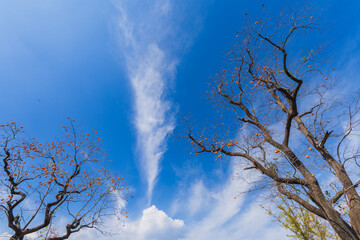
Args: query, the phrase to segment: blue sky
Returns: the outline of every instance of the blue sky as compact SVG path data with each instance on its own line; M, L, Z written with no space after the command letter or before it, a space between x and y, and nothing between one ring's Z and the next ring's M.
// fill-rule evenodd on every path
M16 121L25 127L30 135L46 140L59 135L68 115L80 123L84 129L96 129L104 140L104 148L113 162L108 166L125 176L135 197L127 206L129 217L127 227L115 238L99 236L92 232L81 233L91 239L171 239L228 239L286 239L286 233L275 224L258 205L260 201L257 196L242 196L234 200L238 193L250 187L242 181L230 181L237 165L229 159L220 163L215 163L212 156L195 157L188 154L191 150L188 141L174 137L182 133L182 117L189 117L201 127L201 123L214 120L214 108L207 98L208 82L224 65L227 51L236 43L236 33L243 25L244 13L248 12L251 18L256 16L263 2L269 15L277 15L286 4L292 5L294 1L281 1L179 0L65 1L34 1L0 1L0 79L1 85L0 104L2 122ZM341 77L340 81L350 88L359 86L358 70L354 69L359 61L360 20L355 10L360 8L360 3L354 0L344 4L339 1L316 1L317 12L326 11L320 19L323 29L317 34L305 36L304 46L328 42L327 54L334 56L332 66ZM255 226L261 227L262 231L258 232Z

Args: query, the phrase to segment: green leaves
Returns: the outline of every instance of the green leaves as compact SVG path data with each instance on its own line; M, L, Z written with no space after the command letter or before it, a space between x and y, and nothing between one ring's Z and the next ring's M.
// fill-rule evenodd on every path
M276 208L280 211L271 211L270 209L266 209L266 212L270 215L274 217L274 219L280 223L282 227L291 231L293 234L286 235L289 237L301 240L341 240L338 236L334 234L332 229L329 224L314 214L308 211L303 207L299 205L294 201L290 200L283 196L281 196L279 201L275 202Z

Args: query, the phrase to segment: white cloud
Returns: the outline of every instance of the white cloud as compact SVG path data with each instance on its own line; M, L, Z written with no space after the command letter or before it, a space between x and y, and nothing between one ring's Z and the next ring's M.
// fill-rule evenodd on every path
M148 196L149 202L160 170L160 162L166 147L166 137L173 130L174 124L171 111L173 105L166 97L171 80L175 73L177 61L161 43L169 42L168 35L174 34L173 25L169 19L170 13L174 8L171 1L165 0L156 0L145 3L147 10L141 9L136 13L130 10L134 2L124 1L115 3L121 14L119 21L119 38L121 47L124 54L128 74L134 94L135 106L135 114L134 121L137 132L138 144L138 149L141 154L141 166L148 185ZM175 199L172 208L172 215L183 215L188 216L183 220L173 219L164 212L153 206L144 210L142 215L137 220L131 221L120 231L120 235L113 238L119 240L125 239L129 240L136 239L169 239L198 240L205 239L209 240L222 239L281 239L284 235L277 227L269 226L271 220L262 209L255 204L250 204L244 214L244 204L246 200L244 196L237 196L238 191L245 191L249 189L249 184L241 184L237 181L230 180L235 176L235 167L231 177L224 183L220 183L210 187L205 185L202 180L195 180L188 193L188 197ZM133 17L135 13L142 16ZM258 238L252 238L251 233ZM118 225L112 227L119 229ZM262 228L260 232L258 227Z
M288 232L280 228L278 224L272 222L272 218L261 208L256 200L248 199L246 194L239 195L238 193L247 191L251 187L248 183L236 180L238 170L237 165L232 162L230 175L226 181L215 184L210 187L205 185L205 181L201 180L196 180L186 192L186 197L182 197L174 200L175 210L172 215L183 215L182 219L172 218L165 212L159 209L154 205L143 210L142 214L135 220L126 220L124 228L118 220L104 222L105 232L111 232L116 235L110 236L105 236L94 230L85 230L73 235L75 239L99 240L166 240L170 239L175 240L214 240L223 239L232 240L239 239L246 240L259 239L276 240L289 239L285 236ZM119 205L122 207L121 198Z
M196 180L191 186L186 194L188 197L184 199L183 194L179 198L175 200L171 209L174 213L182 214L187 211L188 215L185 219L186 224L185 231L185 235L179 240L194 240L239 239L246 240L259 239L276 240L287 239L286 234L287 232L283 230L276 224L272 223L272 220L259 205L259 202L249 200L246 194L239 194L239 193L248 191L251 185L241 180L236 176L243 174L238 168L236 161L232 161L229 176L225 182L206 186L204 180ZM259 175L251 175L252 182L258 180Z
M7 232L4 232L0 234L0 239L9 239L11 236L11 234Z
M136 117L135 122L138 134L138 145L142 152L143 161L144 161L143 165L148 183L148 195L151 199L151 195L159 170L159 163L165 149L166 144L165 140L167 135L173 130L174 124L169 115L169 112L171 104L163 99L163 95L166 87L166 81L162 75L162 66L165 66L163 53L155 44L148 47L148 52L142 62L139 62L139 69L132 74L131 79L135 94Z
M152 192L158 175L160 170L160 162L166 148L166 138L172 131L174 127L174 123L171 110L172 105L170 101L166 100L166 95L170 87L170 81L175 73L176 59L170 58L166 52L159 46L159 42L166 36L166 32L159 32L159 25L154 23L166 24L170 20L165 17L170 10L171 6L169 1L154 1L147 14L143 15L135 21L129 17L129 10L119 2L115 3L120 12L119 27L119 39L122 50L125 57L127 72L133 89L135 101L134 108L135 114L134 123L137 133L137 149L141 158L140 165L145 176L148 186L148 201L151 202Z
M178 239L182 233L182 229L184 228L184 221L177 219L173 219L169 217L166 213L158 209L154 205L149 208L145 209L140 219L134 222L129 223L125 228L123 233L120 235L120 239L137 240L150 239L148 240L171 239Z
M278 226L273 224L270 216L267 216L263 209L255 203L250 205L239 214L238 212L234 213L234 216L228 221L224 223L216 218L207 218L200 222L200 226L194 224L189 227L185 237L179 240L212 240L223 239L234 240L238 239L245 240L261 239L272 240L277 240L288 239L286 236L287 232ZM212 227L204 227L204 224L211 221L213 222Z
M85 230L73 235L76 239L99 240L103 239L110 240L156 240L179 239L183 234L183 230L185 226L184 221L177 219L173 219L168 216L164 211L160 210L154 205L142 211L142 215L137 220L131 221L127 221L124 228L118 221L110 221L106 223L106 228L111 232L117 231L118 233L112 236L105 236L94 230Z
M202 180L195 182L191 187L190 191L191 193L189 198L188 199L188 208L190 215L193 215L197 213L205 206L209 204L209 197L208 191L204 185Z
M246 191L249 187L249 185L241 184L239 182L231 180L236 176L234 166L232 169L232 174L225 184L220 184L210 189L206 189L201 182L195 183L191 189L191 193L189 195L190 203L189 205L190 211L197 212L195 211L204 212L201 210L207 210L206 214L199 220L192 223L187 232L185 239L219 239L214 237L214 234L224 227L223 225L227 223L231 219L238 214L244 201L244 197L238 198L235 199L238 191ZM209 203L206 204L202 204L205 197ZM198 198L196 197L200 195L203 197Z

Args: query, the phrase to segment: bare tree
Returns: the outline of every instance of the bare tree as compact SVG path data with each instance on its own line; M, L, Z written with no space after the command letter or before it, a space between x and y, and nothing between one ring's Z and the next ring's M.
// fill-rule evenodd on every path
M207 152L216 154L218 159L224 156L240 158L246 165L245 170L255 171L263 175L262 180L272 183L278 193L294 201L312 213L328 221L341 239L360 240L360 199L357 188L360 183L358 158L359 152L356 142L356 129L359 125L360 97L359 93L345 98L336 96L336 91L341 90L340 86L332 88L331 80L319 69L325 64L320 53L321 48L304 50L300 48L306 39L312 37L311 33L318 30L315 19L306 7L299 11L285 10L278 19L265 19L247 20L247 26L236 36L239 41L235 48L228 53L229 60L213 82L213 95L223 116L226 110L233 112L231 121L221 116L224 121L216 130L207 129L200 133L189 127L189 138L196 148L196 154ZM349 212L348 218L342 215L337 204L339 199L347 199ZM214 133L220 128L226 129L225 134ZM235 128L230 123L235 121ZM233 136L229 137L233 131Z
M26 236L34 236L38 239L58 240L67 239L74 233L91 228L101 231L106 219L110 217L123 221L123 214L119 208L121 202L126 197L123 177L117 176L111 173L100 165L104 156L100 146L101 140L95 130L90 133L81 133L72 119L70 123L68 127L64 126L65 139L48 143L41 143L33 138L26 140L23 136L23 127L17 127L15 123L0 125L2 133L0 145L1 151L1 168L3 172L0 176L1 185L0 192L1 196L0 203L0 208L3 213L2 218L6 220L9 228L13 231L10 240L19 240L26 239Z

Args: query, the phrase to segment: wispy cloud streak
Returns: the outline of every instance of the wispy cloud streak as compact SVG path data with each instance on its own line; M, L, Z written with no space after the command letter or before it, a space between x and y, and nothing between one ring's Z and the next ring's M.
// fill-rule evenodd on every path
M150 6L142 6L140 12L149 7L142 15L141 17L131 18L129 14L135 14L126 3L115 2L120 13L120 17L118 23L120 45L125 56L126 66L128 74L134 94L134 123L137 133L137 150L139 153L141 170L145 176L148 186L148 200L151 201L152 193L159 171L159 164L166 148L166 138L172 131L174 127L174 123L171 110L172 104L165 98L170 85L170 81L175 71L176 59L169 57L170 54L160 47L161 42L166 35L166 29L160 27L169 23L168 12L171 7L169 1L153 1ZM160 31L160 29L165 29L165 31Z
M161 71L161 67L165 65L163 52L155 45L149 46L147 55L143 62L139 63L139 69L131 74L131 79L135 94L135 99L136 113L135 122L138 134L138 148L141 152L143 166L146 176L148 184L148 197L151 198L151 193L155 183L156 178L159 172L159 163L166 147L166 136L173 130L174 126L170 112L171 102L164 100L164 95L167 82L164 75L164 71Z

